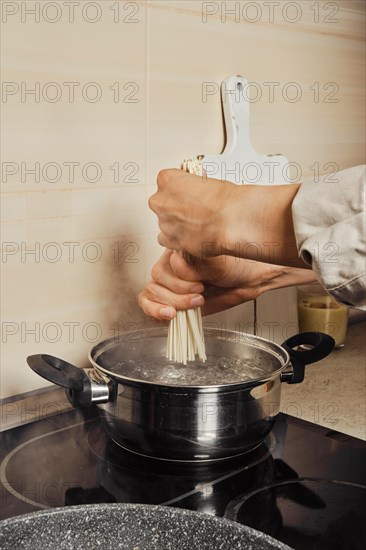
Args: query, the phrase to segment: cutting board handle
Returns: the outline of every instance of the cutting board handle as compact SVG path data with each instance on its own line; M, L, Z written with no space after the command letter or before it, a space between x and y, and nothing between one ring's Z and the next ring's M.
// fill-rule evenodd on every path
M226 131L227 136L225 148L222 155L232 155L237 156L239 160L243 155L244 150L248 156L253 148L250 141L249 120L249 103L247 95L248 81L243 77L238 75L226 78L221 85L221 98L223 107Z

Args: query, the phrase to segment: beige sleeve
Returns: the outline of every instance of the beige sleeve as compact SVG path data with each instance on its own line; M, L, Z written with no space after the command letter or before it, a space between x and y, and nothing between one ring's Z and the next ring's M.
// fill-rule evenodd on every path
M357 166L332 175L332 182L327 181L328 176L321 177L319 183L310 182L302 184L292 204L293 221L299 254L305 262L310 265L323 286L338 301L348 305L362 309L366 309L366 263L365 240L365 186L366 166Z

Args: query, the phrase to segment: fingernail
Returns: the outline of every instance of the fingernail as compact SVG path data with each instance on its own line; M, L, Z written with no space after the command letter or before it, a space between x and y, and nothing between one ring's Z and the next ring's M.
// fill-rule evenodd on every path
M199 295L194 297L191 300L191 306L193 306L194 307L203 305L204 301L204 300L203 296Z
M168 307L164 307L159 310L160 315L167 319L171 319L174 317L175 311L173 308Z
M199 284L194 286L189 290L193 293L199 293L203 292L204 288L205 287L201 284Z

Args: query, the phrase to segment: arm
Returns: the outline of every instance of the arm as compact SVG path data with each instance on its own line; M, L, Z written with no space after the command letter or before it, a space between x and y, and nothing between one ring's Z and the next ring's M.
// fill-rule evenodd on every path
M171 249L184 250L197 257L210 259L221 255L257 261L261 263L296 268L311 268L326 290L344 304L366 309L365 232L365 167L361 166L339 172L335 181L301 185L296 184L283 186L239 186L213 179L207 179L177 170L163 170L158 176L158 192L150 198L150 206L158 214L160 231L159 243ZM267 281L261 288L273 288L310 282L306 277L315 278L311 272L307 275L304 269L297 272L286 271L281 267L270 274L267 267ZM230 291L234 301L249 290L246 282L244 287Z

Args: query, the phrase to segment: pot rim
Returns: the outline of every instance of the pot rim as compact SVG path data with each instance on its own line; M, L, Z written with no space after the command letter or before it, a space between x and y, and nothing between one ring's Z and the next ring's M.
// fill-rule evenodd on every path
M122 337L122 341L126 341L126 335L131 335L131 332L123 332L119 333L113 337L100 342L91 349L88 354L89 361L98 372L118 382L141 387L141 385L146 387L146 389L158 391L169 391L177 393L196 391L200 393L216 393L226 391L234 391L240 389L248 389L270 381L279 376L286 368L290 366L290 357L288 353L281 345L261 337L242 332L223 329L218 329L204 326L205 339L210 332L214 339L239 341L244 340L243 344L247 343L269 353L283 364L277 369L273 371L266 376L252 380L227 384L211 385L196 385L158 384L154 382L126 377L122 375L114 373L106 368L99 365L97 362L98 357L105 351L113 346ZM138 332L140 336L167 336L167 327L156 327L139 330ZM138 341L129 340L131 344Z

